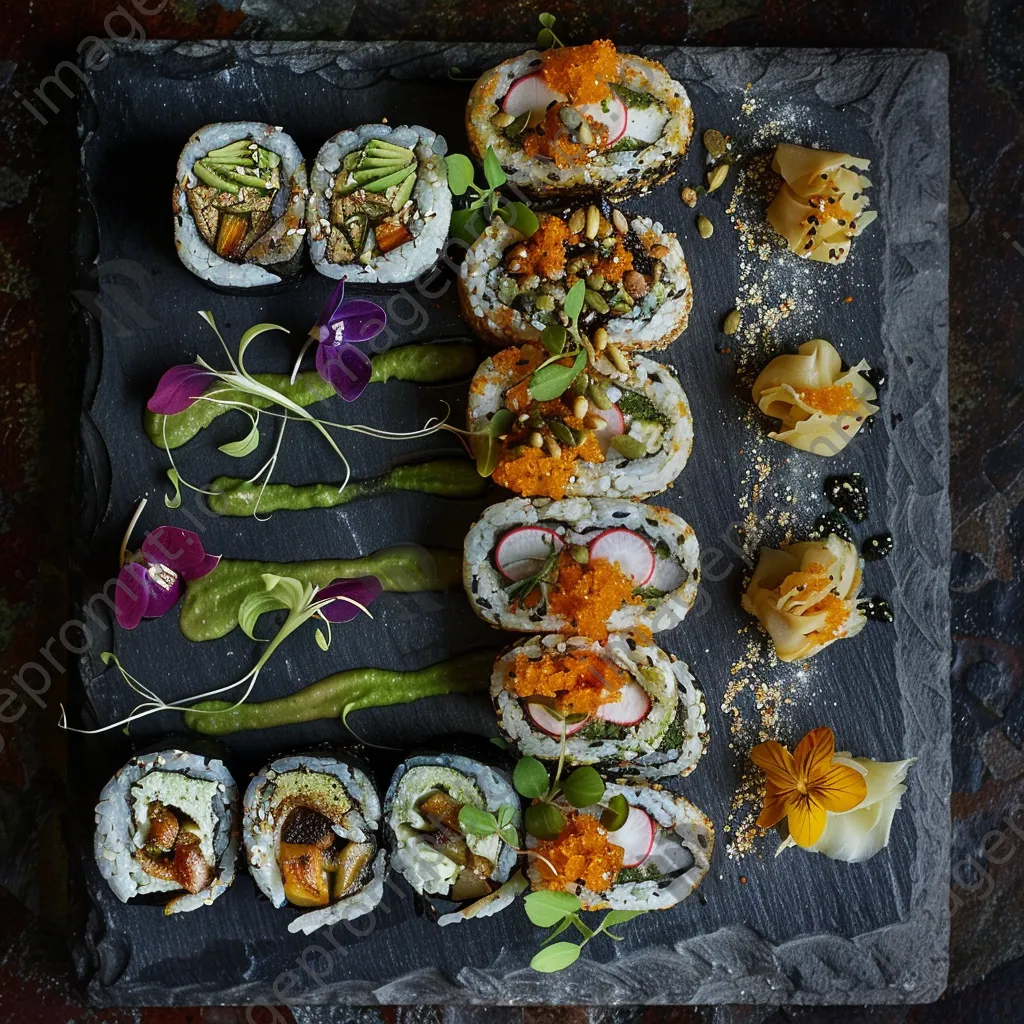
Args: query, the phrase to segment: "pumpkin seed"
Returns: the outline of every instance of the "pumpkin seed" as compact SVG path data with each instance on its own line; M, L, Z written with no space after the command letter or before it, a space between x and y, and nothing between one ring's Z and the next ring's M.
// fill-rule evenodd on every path
M587 284L591 289L599 291L605 286L605 277L601 274L595 274L588 277Z
M588 395L590 400L597 409L606 411L612 408L613 404L608 398L603 385L599 382L595 381L591 385L588 391Z
M707 239L713 235L714 230L714 226L710 219L703 215L698 215L696 222L697 230L702 238Z
M727 149L727 144L725 138L721 132L715 129L707 129L703 135L703 142L706 149L711 156L716 159L724 155Z
M597 234L598 239L608 239L613 232L613 229L611 223L603 217L601 217L599 223Z
M648 453L643 443L627 434L621 434L611 438L609 444L613 449L627 459L633 460L646 457Z
M554 298L546 292L538 295L534 301L535 308L543 312L548 312L554 309Z
M497 112L491 119L492 124L498 128L504 128L510 126L516 120L515 116L504 112Z
M560 107L558 115L560 120L565 127L571 130L579 128L582 123L582 117L578 110L569 105Z
M713 192L723 185L728 175L729 167L728 163L722 163L717 165L707 173L707 182L708 180L707 193Z
M571 234L578 234L582 232L584 228L586 219L586 212L581 208L574 211L568 221L568 228Z
M512 139L518 137L526 128L531 116L531 111L525 111L517 117L515 117L505 130L505 134L507 138Z
M587 373L584 371L577 376L570 387L570 389L576 396L584 396L587 392L590 383Z
M582 438L577 436L576 432L561 420L552 420L548 422L548 426L554 436L557 440L570 447L576 447Z
M630 373L630 365L623 353L615 344L609 343L606 347L605 352L615 368L620 372L626 374Z
M589 288L585 290L584 299L586 304L597 312L602 314L609 312L609 307L603 296L599 292Z
M600 225L600 212L596 206L590 205L586 210L585 233L588 238L593 239L596 237L598 229Z
M585 146L591 145L594 141L593 133L586 121L581 120L577 132L578 138L580 143Z
M629 230L629 224L627 219L623 213L617 209L613 209L612 214L612 223L616 232L620 234L627 234Z
M722 325L722 332L727 335L733 335L737 333L740 325L741 316L738 310L734 309L726 315Z
M586 546L577 544L570 547L570 553L573 560L580 564L588 564L589 560L589 552Z

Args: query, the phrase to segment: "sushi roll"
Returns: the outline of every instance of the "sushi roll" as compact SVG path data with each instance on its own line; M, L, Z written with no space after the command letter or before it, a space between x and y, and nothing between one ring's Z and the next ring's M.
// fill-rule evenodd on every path
M281 128L258 122L233 122L208 124L192 135L179 157L173 200L176 251L186 268L213 286L227 290L271 289L293 280L301 271L305 230L307 178L303 156L294 141Z
M577 895L584 910L664 910L678 904L700 884L709 868L714 845L714 827L706 815L689 801L654 784L633 780L628 783L607 783L601 804L578 811L561 800L558 805L567 822L557 840L540 840L528 835L527 847L538 854L529 858L528 876L534 890L562 890ZM612 798L622 794L628 806L628 815L619 826L610 831L601 821Z
M474 611L488 623L509 630L546 633L569 633L604 641L611 632L668 630L683 620L695 600L699 579L699 545L691 527L668 509L620 499L566 499L561 501L515 498L487 508L466 536L463 567L465 588Z
M626 215L603 200L539 215L539 228L528 237L500 218L495 218L466 252L457 283L462 315L480 337L499 346L538 342L546 326L569 323L564 312L566 295L578 279L586 282L585 302L577 324L598 352L610 345L624 352L666 348L686 329L692 304L692 289L686 261L676 236L648 217Z
M526 52L487 71L473 86L466 112L467 133L474 153L480 158L492 146L513 185L534 197L564 196L598 190L614 196L640 195L669 180L682 161L693 133L693 114L686 91L659 63L618 51L609 40L599 40L590 44Z
M471 383L468 407L468 430L482 433L500 408L516 414L514 426L501 438L498 462L491 476L495 482L525 497L542 496L551 498L616 496L643 498L667 488L687 464L693 441L693 423L687 399L672 369L643 357L634 358L628 374L618 372L605 360L585 370L558 400L537 402L529 391L532 372L548 358L540 346L529 343L505 349L484 361Z
M382 899L387 857L377 838L380 820L379 796L368 774L355 763L330 756L307 754L279 758L257 774L249 784L244 799L243 837L250 872L256 884L278 909L290 906L309 910L288 923L288 932L308 934L324 926L344 920L353 920L373 911Z
M444 138L418 125L393 127L377 123L338 133L325 143L318 154L311 175L309 246L313 264L321 274L337 279L347 276L357 283L400 283L412 281L435 263L446 242L452 207L444 158L447 148Z
M215 901L234 881L239 839L238 793L234 780L221 761L180 750L172 749L136 756L123 766L103 789L95 810L94 855L100 872L117 898L125 903L136 897L171 897L163 909L167 915L192 911Z
M667 654L654 644L644 644L620 633L603 642L554 634L521 640L497 660L491 680L491 693L502 734L522 755L555 761L562 755L564 730L564 757L569 764L601 764L630 769L650 778L683 777L693 772L708 743L706 704L685 663Z
M520 802L509 778L503 771L466 756L451 754L419 754L406 759L395 771L385 799L385 820L392 847L392 866L418 894L425 897L438 909L448 910L437 918L441 926L493 914L505 909L528 883L516 869L521 817ZM504 824L505 839L496 833L477 835L460 825L460 813L465 806L489 813ZM514 846L505 840L514 838Z

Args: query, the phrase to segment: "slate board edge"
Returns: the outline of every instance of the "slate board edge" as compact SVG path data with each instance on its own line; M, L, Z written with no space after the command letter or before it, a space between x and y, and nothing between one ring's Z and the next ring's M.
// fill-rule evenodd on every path
M944 55L925 51L687 49L689 58L718 62L721 71L708 71L704 84L749 73L750 62L760 62L759 85L777 74L813 76L835 105L852 104L870 111L881 157L873 168L874 202L887 232L885 326L888 362L887 409L908 411L903 421L884 425L890 434L888 525L896 541L903 589L890 596L897 618L898 677L909 747L918 753L910 799L921 805L917 820L931 826L919 839L911 912L905 920L854 938L811 934L776 946L742 925L606 963L583 963L568 976L542 976L528 970L504 976L499 968L462 970L456 982L427 967L383 986L357 982L323 987L314 1002L358 1004L459 1003L493 1004L568 1003L918 1003L937 998L945 987L948 964L948 894L950 757L948 576L950 556L946 374L948 243L946 212L948 177L948 68ZM474 69L526 48L508 44L200 42L154 41L114 48L222 62L286 63L307 72L330 66L405 77L444 73L450 65ZM77 463L79 505L92 513L77 522L96 528L106 507L102 468L109 454L97 450L98 434L90 431L87 395ZM106 952L102 922L93 915L76 953L93 1004L110 1006L112 991L99 984L95 973ZM266 1002L268 995L261 987L243 984L217 992L179 986L171 998L176 1005ZM92 381L102 350L94 317L83 310L80 329L89 347L86 381ZM129 1001L136 1006L166 1003L170 994L166 986L136 986ZM853 67L852 80L868 86L862 93L835 91L838 65ZM79 281L90 273L95 257L82 247L78 247ZM80 681L92 677L95 666L87 653L75 666ZM891 172L905 166L912 151L920 164L919 178ZM83 140L95 108L86 97L80 119ZM657 59L674 49L658 46L637 49ZM89 544L89 526L74 538L79 553ZM88 183L83 177L84 217L91 218ZM886 58L890 67L878 72L878 57Z

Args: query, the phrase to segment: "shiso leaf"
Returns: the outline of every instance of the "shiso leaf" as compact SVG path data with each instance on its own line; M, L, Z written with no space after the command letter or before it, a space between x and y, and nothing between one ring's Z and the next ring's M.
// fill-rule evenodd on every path
M547 770L538 759L531 757L524 757L516 764L513 774L513 783L516 790L523 796L530 799L542 797L548 791L549 781Z
M445 158L449 188L454 195L461 196L465 194L472 184L475 174L475 170L471 160L465 155L458 153L452 153Z
M594 805L603 797L605 790L605 784L596 770L591 766L582 766L573 771L562 783L562 789L566 800L576 808L582 808Z
M538 952L531 961L530 965L534 970L544 973L553 973L564 969L572 965L580 956L581 948L573 943L565 942L559 942L545 948Z
M573 365L568 367L554 363L540 368L532 375L528 389L531 396L535 401L541 402L554 400L562 395L585 368L587 361L587 352L582 349L577 353Z
M580 910L581 906L579 899L571 893L553 890L541 890L528 894L523 902L529 920L535 925L543 928L552 927L560 923L563 918Z

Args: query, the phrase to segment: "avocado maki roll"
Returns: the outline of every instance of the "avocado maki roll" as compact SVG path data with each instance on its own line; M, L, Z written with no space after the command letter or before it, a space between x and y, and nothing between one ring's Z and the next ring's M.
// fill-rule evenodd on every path
M472 608L485 621L501 628L527 632L575 634L603 642L611 632L669 629L681 622L695 601L699 578L699 546L691 526L667 509L622 499L576 498L561 500L514 498L487 508L467 534L464 549L464 583Z
M468 430L482 433L500 409L512 411L516 419L501 438L497 464L491 476L495 482L525 497L542 496L551 498L616 496L642 498L667 488L687 464L693 441L693 422L686 396L672 368L642 357L632 359L628 374L619 372L605 359L585 370L559 399L539 403L530 393L531 375L549 356L539 344L528 343L503 350L483 362L471 383L468 407Z
M444 158L447 148L444 138L420 126L391 127L379 123L341 132L326 142L318 154L311 175L309 246L314 266L321 273L332 278L350 277L355 283L408 283L432 266L446 243L452 208Z
M307 934L338 921L355 919L372 912L382 899L387 857L378 840L380 800L371 778L361 767L350 761L325 755L306 754L279 758L256 775L248 786L244 800L243 836L250 872L256 884L278 909L290 906L308 910L288 923L289 932Z
M563 753L569 764L598 764L630 769L649 778L684 777L694 770L708 743L706 704L686 664L655 646L617 633L604 642L555 634L521 640L497 660L491 680L491 693L502 734L523 755L556 761Z
M176 250L186 268L213 286L228 290L275 288L295 278L301 272L304 243L307 190L307 178L303 156L295 143L281 128L258 122L231 122L206 125L193 134L179 156L173 199Z
M530 51L505 61L485 73L473 87L466 111L467 132L473 152L480 158L492 146L513 185L536 198L561 197L598 190L617 197L642 194L667 181L679 167L693 133L693 113L685 89L657 62L617 51L612 41L601 40L585 45L552 48L544 52Z
M491 915L505 909L526 886L525 878L515 870L521 818L520 801L506 773L469 757L453 754L422 754L407 758L396 770L385 798L385 821L392 848L392 866L418 894L425 897L441 913L437 923L444 925ZM501 831L483 835L466 828L459 818L464 806L493 816Z
M500 218L495 218L467 251L461 266L458 287L462 315L481 338L496 345L538 343L546 326L568 324L564 308L567 295L576 281L583 281L587 290L577 325L598 352L610 346L625 352L667 348L686 328L692 304L692 289L686 261L676 235L648 217L628 215L601 200L538 214L539 228L528 237Z
M556 840L540 840L528 835L527 846L539 855L529 858L528 876L534 890L567 891L577 896L585 910L664 910L676 905L700 885L709 868L714 845L714 827L706 815L689 801L652 783L607 783L601 804L577 811L562 800L558 804L567 822ZM629 808L626 818L611 829L601 822L613 797L623 795Z
M123 902L142 896L171 897L164 909L166 915L193 911L218 899L234 881L239 838L238 792L235 782L221 761L174 749L134 757L118 771L102 791L95 811L94 856L100 872L117 898Z

